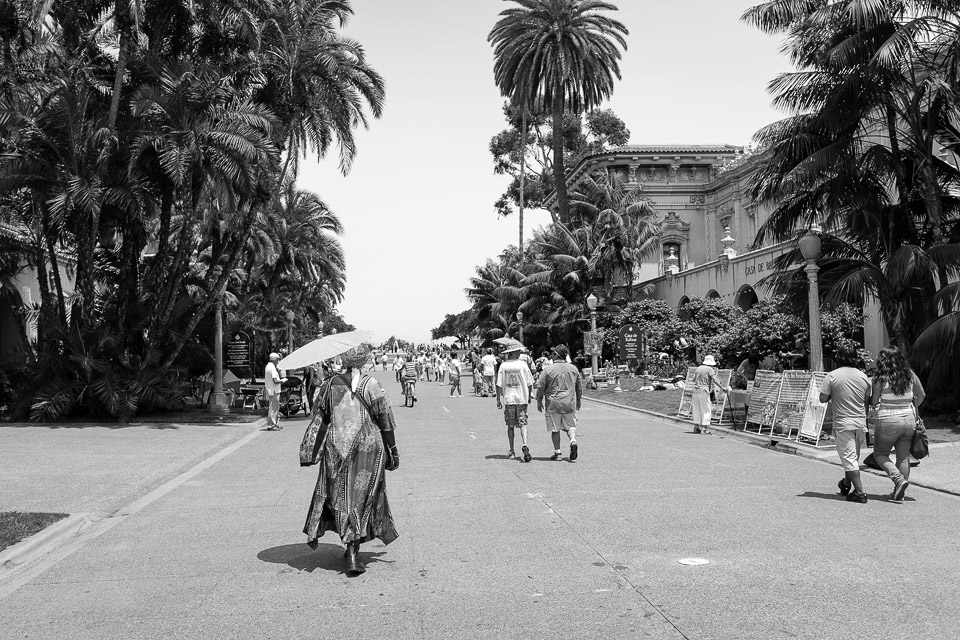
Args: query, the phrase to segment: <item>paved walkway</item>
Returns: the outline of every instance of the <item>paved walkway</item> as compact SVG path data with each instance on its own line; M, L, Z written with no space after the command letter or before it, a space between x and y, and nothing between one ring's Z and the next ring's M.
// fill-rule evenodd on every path
M336 633L340 625L356 638L817 638L877 637L908 629L911 639L960 637L960 606L955 597L960 499L943 493L912 487L905 504L888 503L889 480L869 475L864 481L871 502L851 505L836 496L837 467L796 456L782 456L729 437L697 437L676 424L589 402L581 415L581 457L576 463L549 461L550 440L535 410L531 424L532 464L508 461L501 415L490 398L447 399L445 387L421 383L417 408L397 407L402 468L388 475L389 493L401 538L387 548L375 542L361 549L369 571L356 579L342 574L342 546L328 534L312 552L300 532L317 470L298 468L296 451L306 421L292 419L280 433L256 432L249 425L219 430L222 442L193 428L142 433L148 442L105 457L112 469L128 469L137 479L126 504L39 563L34 575L20 572L0 582L0 636L15 638L285 638ZM164 466L174 480L166 485L137 476L136 460L163 465L144 448L184 451L177 464ZM103 446L93 430L68 434L69 452L59 457L66 470ZM30 430L36 457L61 450L62 430ZM30 504L58 504L39 495L61 492L56 484L40 483ZM0 426L0 443L13 446L24 436ZM26 471L38 458L24 455L9 462ZM684 566L678 560L692 557L710 560L707 566ZM119 496L124 490L104 481L96 490ZM399 404L399 386L389 378L386 386ZM72 503L98 508L107 503L94 499Z

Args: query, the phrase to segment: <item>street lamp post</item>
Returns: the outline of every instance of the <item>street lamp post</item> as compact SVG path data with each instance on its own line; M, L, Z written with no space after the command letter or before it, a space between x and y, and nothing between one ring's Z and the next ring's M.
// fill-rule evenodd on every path
M596 324L596 311L598 300L592 292L585 300L590 311L591 325L591 332L595 334L597 329ZM592 349L591 362L591 369L592 375L595 379L598 374L598 358L595 351Z
M816 230L812 229L799 239L798 244L802 256L806 263L805 269L808 279L808 304L810 332L810 358L809 362L811 371L819 371L823 370L822 357L822 347L821 324L817 274L818 268L816 262L820 254L821 246L821 240Z
M293 323L295 319L295 313L291 310L288 309L285 314L287 322L287 337L288 355L293 352Z
M523 344L523 323L522 325L523 318L523 314L520 310L516 313L516 317L519 325L519 341Z
M227 413L229 408L224 391L223 382L223 324L222 315L223 309L222 298L218 298L214 305L215 323L214 354L215 362L213 388L210 399L209 408L212 413Z

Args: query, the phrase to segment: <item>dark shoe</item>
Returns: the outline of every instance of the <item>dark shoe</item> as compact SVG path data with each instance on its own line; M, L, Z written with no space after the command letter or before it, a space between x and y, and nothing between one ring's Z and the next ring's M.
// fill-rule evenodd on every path
M359 543L351 543L347 545L346 556L346 562L347 566L346 571L348 575L358 575L365 572L365 567L360 561L358 556L359 552Z
M530 454L528 446L524 445L522 448L523 458L523 462L530 462L532 458L531 454Z
M551 457L550 459L554 461L561 461L562 459L562 454L560 453L554 453Z
M570 447L569 461L575 461L578 457L578 444L575 442L571 442Z
M840 495L844 496L848 496L851 490L852 484L850 480L845 477L838 482L838 486Z
M896 485L892 496L893 500L898 501L902 501L904 497L906 489L909 487L909 481L904 478L901 482Z
M695 426L693 432L695 434L700 434L701 432L701 430L699 426Z
M846 497L846 501L850 502L865 503L868 501L867 496L864 492L859 492L853 491L848 493Z

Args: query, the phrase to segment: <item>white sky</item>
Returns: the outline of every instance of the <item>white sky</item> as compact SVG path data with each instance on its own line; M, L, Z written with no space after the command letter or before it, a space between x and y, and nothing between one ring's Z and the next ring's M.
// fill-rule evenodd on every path
M489 138L504 128L501 98L493 80L493 55L487 37L500 11L515 4L497 0L354 0L355 15L344 32L364 44L370 62L386 80L386 107L383 117L358 134L358 153L349 176L339 175L335 150L319 162L303 161L298 186L317 192L344 221L348 284L340 312L349 323L376 332L375 339L396 337L425 343L447 313L457 313L470 306L463 292L475 267L517 241L517 216L498 219L493 206L509 179L493 174ZM609 104L631 129L631 144L748 144L756 130L781 116L771 108L766 85L778 73L789 70L789 61L779 53L780 43L739 22L742 12L760 0L613 0L621 9L613 15L631 31L621 68L622 77ZM550 222L548 213L541 211L525 213L526 238L530 229Z

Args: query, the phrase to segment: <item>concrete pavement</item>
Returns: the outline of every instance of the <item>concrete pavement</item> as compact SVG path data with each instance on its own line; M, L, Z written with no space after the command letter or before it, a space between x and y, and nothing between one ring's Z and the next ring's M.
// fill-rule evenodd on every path
M911 639L960 637L960 604L955 600L958 498L922 488L911 488L905 504L888 503L889 480L867 476L868 505L850 504L836 496L837 468L799 457L779 455L730 438L693 436L684 426L589 402L581 413L580 460L552 462L549 436L534 408L531 421L532 464L509 461L502 417L491 398L446 398L447 388L421 382L415 409L396 407L402 466L386 482L401 538L387 548L375 542L361 549L369 571L357 579L342 574L342 546L328 534L312 552L300 532L317 470L297 467L297 448L306 420L289 420L282 432L255 432L241 426L208 450L182 443L192 429L144 434L149 443L106 455L101 463L139 473L135 459L150 460L144 448L186 451L191 460L164 466L167 477L181 480L164 492L134 491L139 507L115 526L83 539L44 571L0 599L0 636L14 638L282 638L336 633L339 626L357 638L818 638L874 637L908 629ZM39 483L36 495L16 497L35 505L70 506L38 495L58 491L56 484ZM85 459L82 431L77 433L61 463ZM119 492L106 500L76 501L85 508L113 508ZM397 405L400 389L388 372L381 377ZM216 446L236 448L203 468ZM681 566L678 559L707 558L705 566ZM19 440L0 426L0 443ZM3 460L28 470L31 460ZM55 440L43 440L46 451L58 448Z

